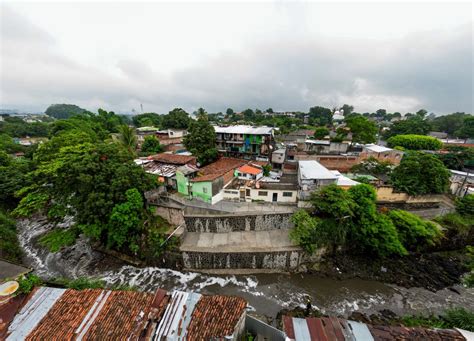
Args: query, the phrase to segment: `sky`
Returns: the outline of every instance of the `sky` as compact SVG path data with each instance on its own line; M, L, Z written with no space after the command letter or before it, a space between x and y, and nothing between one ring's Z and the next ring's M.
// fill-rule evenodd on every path
M210 112L224 111L229 107L239 111L249 108L272 108L276 111L306 111L315 104L332 108L346 103L354 106L357 112L372 112L382 107L391 112L414 112L422 107L439 115L458 111L473 113L473 4L469 2L318 2L278 1L228 2L173 1L169 2L79 2L1 1L0 6L0 108L42 112L52 103L72 103L93 111L101 108L122 113L136 111L166 113L177 106L192 112L201 106Z

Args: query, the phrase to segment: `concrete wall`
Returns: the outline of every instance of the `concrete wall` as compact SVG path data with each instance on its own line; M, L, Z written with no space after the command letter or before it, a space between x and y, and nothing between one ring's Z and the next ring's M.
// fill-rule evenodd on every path
M245 198L248 200L262 200L266 202L273 202L273 194L276 193L277 195L277 202L284 203L296 203L297 199L297 195L298 191L296 190L287 190L265 189L255 189L251 188L250 191L250 196ZM293 194L290 196L283 196L283 192ZM259 195L259 192L267 192L267 195Z
M287 271L296 270L300 264L303 255L302 251L278 251L276 252L256 252L234 253L218 253L196 252L182 252L183 257L184 267L188 269L265 269Z
M160 206L155 206L155 210L154 214L160 216L166 220L171 224L176 226L181 225L185 223L183 212L183 210L179 208L175 208Z
M290 220L292 213L275 213L273 214L244 214L222 215L210 216L212 215L199 215L185 216L184 220L186 224L186 230L189 232L201 232L224 233L235 231L258 231L278 229L289 229L293 227L293 225Z

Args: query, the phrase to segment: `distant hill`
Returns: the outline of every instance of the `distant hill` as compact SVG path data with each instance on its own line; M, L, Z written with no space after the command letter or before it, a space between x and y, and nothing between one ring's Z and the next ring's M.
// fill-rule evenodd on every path
M48 116L53 117L57 119L66 119L78 114L80 114L86 111L85 109L79 107L79 106L72 104L52 104L47 108L45 112Z

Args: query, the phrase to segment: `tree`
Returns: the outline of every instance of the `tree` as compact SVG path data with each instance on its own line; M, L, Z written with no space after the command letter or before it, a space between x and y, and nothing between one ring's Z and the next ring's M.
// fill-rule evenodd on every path
M464 118L463 125L459 130L455 133L458 137L467 139L470 138L474 138L474 116L469 116Z
M474 168L474 147L453 146L449 146L444 148L449 152L437 155L439 158L445 165L449 169L462 171L466 168Z
M373 157L369 157L369 158L356 165L351 168L351 172L358 174L368 174L377 177L386 176L390 174L395 166L391 162L387 161L380 161Z
M403 157L399 166L394 169L390 177L390 179L395 189L412 195L435 194L445 193L449 186L450 172L438 158L430 154L418 152L410 152Z
M428 111L424 109L421 109L416 112L416 116L420 117L420 118L424 119L426 115L428 112Z
M157 136L146 136L143 143L141 147L141 152L147 155L159 153L163 151L163 147L161 146L159 140L155 137Z
M114 232L109 229L110 217L115 206L128 200L125 194L130 188L135 188L143 195L144 191L153 188L153 177L145 173L143 169L135 164L131 155L114 143L84 143L78 145L62 147L53 159L47 162L41 162L37 169L29 173L32 185L24 188L17 192L22 198L14 213L19 216L27 216L39 211L58 218L73 214L77 227L85 234L106 245L109 239L109 234Z
M131 155L134 155L137 147L137 138L135 130L135 128L126 125L122 125L119 129L118 141L120 145L126 149Z
M216 139L215 131L213 127L209 122L206 114L203 109L196 120L191 122L188 130L188 134L184 137L183 142L188 151L189 151L198 158L197 159L201 166L211 163L217 158Z
M392 210L387 213L387 215L395 226L400 240L408 250L419 251L436 244L441 237L441 232L435 224L425 220L416 215L406 211L400 210Z
M15 197L15 193L23 187L29 184L29 181L26 175L32 167L30 160L19 158L14 158L0 150L0 205L4 208L14 208L19 200Z
M354 107L352 105L344 104L341 109L343 110L343 112L344 116L348 116L352 114L354 110Z
M438 150L443 147L443 143L434 137L430 136L420 135L415 135L412 134L408 135L399 135L390 137L387 141L388 147L402 147L409 150Z
M76 105L72 104L52 104L46 109L45 114L51 117L53 117L57 119L66 119L78 114L82 114L85 110Z
M308 113L313 125L320 125L318 126L330 125L332 122L332 113L331 109L318 106L317 106L309 108L309 113Z
M160 127L162 122L163 116L155 113L144 113L139 115L133 116L132 121L135 127L150 127L148 126Z
M378 129L375 122L371 121L364 117L359 115L353 115L346 118L346 124L350 129L352 133L352 143L360 143L364 144L371 143L375 142Z
M187 129L192 119L189 116L187 112L180 108L175 108L166 115L163 116L162 123L162 128L165 129Z
M265 111L268 113L273 113L274 112L272 108L269 108Z
M425 135L432 129L429 123L418 116L413 116L403 120L397 121L392 124L389 131L385 135L386 138L397 135L406 135L408 134ZM405 114L405 119L407 116Z
M315 130L314 134L314 138L317 139L322 139L330 133L329 129L325 127L317 127Z
M231 108L227 108L226 111L226 115L229 116L233 115L234 114L234 110Z
M474 218L474 194L468 194L461 198L456 200L456 212L460 214L461 216L465 217Z
M468 115L462 112L457 112L449 115L439 116L434 118L430 123L434 131L446 132L449 136L454 136L455 132L462 128L464 122L464 118Z

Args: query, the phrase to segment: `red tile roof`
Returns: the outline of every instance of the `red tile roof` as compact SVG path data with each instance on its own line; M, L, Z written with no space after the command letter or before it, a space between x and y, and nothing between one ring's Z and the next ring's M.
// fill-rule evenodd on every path
M255 167L253 167L249 165L244 165L239 168L238 169L239 172L244 173L255 175L259 174L263 172L263 170Z
M247 305L245 300L241 297L225 296L203 296L197 303L193 312L192 318L187 330L187 340L204 340L219 339L233 334L237 324L243 313Z
M161 153L159 154L153 155L148 158L164 163L180 165L191 164L195 164L196 162L196 157L192 156L185 155L169 154L165 153Z
M249 162L245 160L233 158L223 157L218 160L200 169L199 173L203 175L214 174L223 174L233 169L235 169Z
M194 178L189 181L193 182L201 182L212 181L222 176L222 174L216 173L217 174L212 174L204 175Z

